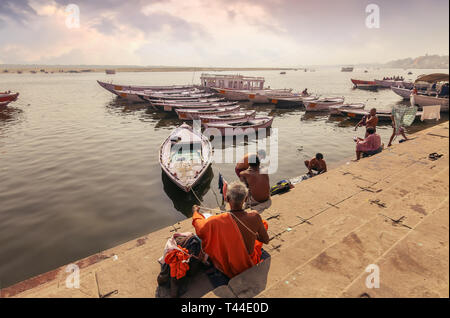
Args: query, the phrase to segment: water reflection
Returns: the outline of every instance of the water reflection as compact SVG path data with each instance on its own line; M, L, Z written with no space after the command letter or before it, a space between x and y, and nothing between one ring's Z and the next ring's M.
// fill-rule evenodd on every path
M176 185L174 184L164 171L161 172L161 177L163 184L163 188L168 197L172 200L174 208L185 215L187 217L192 217L192 206L195 204L200 204L200 203L192 192L192 191L187 193L182 190ZM213 170L210 165L200 181L193 189L200 200L207 194L210 188L211 181L213 180L214 176Z

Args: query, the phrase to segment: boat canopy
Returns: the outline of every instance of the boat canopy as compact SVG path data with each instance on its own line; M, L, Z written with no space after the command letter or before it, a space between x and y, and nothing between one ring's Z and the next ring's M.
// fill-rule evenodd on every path
M419 82L423 82L434 83L444 81L448 82L449 80L449 74L441 73L435 73L431 74L421 75L415 80L415 83Z

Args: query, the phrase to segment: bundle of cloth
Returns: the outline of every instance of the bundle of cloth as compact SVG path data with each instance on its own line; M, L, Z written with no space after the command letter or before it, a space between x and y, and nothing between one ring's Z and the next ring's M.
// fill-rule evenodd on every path
M159 287L166 286L170 288L170 297L178 297L186 292L189 278L195 275L204 265L208 265L207 256L202 249L202 242L198 236L190 232L186 232L184 233L175 233L166 243L162 257L158 260L161 265L161 270L158 276L157 280Z

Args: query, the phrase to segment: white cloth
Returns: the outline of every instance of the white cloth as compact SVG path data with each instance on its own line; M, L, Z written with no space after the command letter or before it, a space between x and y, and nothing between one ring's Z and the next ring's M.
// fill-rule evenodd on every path
M423 112L421 117L421 121L423 121L426 119L434 119L439 120L440 118L440 111L441 105L438 105L434 106L423 106Z

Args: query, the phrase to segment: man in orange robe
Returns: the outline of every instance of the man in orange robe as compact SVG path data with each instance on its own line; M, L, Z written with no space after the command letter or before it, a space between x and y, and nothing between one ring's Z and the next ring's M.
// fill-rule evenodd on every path
M267 222L263 221L257 211L246 212L242 208L248 194L248 190L243 182L233 182L228 186L227 195L227 200L230 205L230 212L224 213L206 218L200 213L198 205L193 207L193 224L199 237L202 241L202 247L204 252L208 254L215 267L227 276L231 278L251 267L257 264L261 261L262 247L263 243L268 245L269 239L267 232L268 227Z

